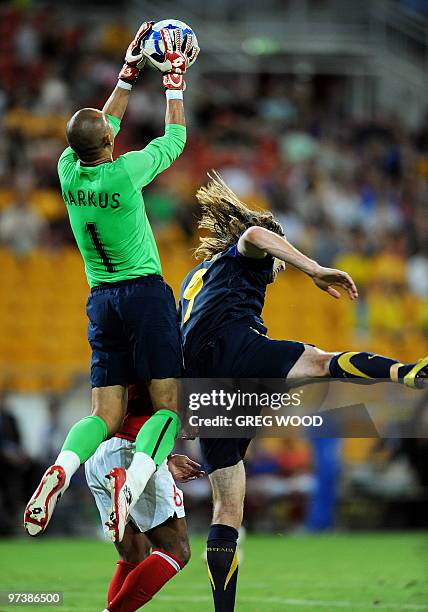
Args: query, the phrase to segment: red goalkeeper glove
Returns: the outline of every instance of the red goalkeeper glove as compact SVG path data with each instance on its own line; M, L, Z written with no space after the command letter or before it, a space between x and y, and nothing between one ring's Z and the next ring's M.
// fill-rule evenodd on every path
M193 37L190 35L186 36L186 42L184 52L182 50L183 38L181 29L177 28L172 29L164 28L159 31L164 44L164 59L160 62L148 55L147 56L153 66L162 72L167 73L171 73L184 74L187 68L189 62L188 53L193 45Z
M144 39L150 32L154 23L153 21L147 21L142 23L133 40L130 44L126 52L125 58L125 62L119 74L118 78L132 86L137 79L140 71L144 65L146 60L143 53L142 46Z
M163 76L163 84L166 90L170 90L183 91L186 89L186 84L183 75L179 74L170 73Z
M184 51L182 51L183 41L181 29L177 28L172 30L165 28L160 31L165 47L165 60L162 66L161 70L166 73L163 78L164 89L171 90L185 91L186 86L183 75L186 71L189 64L189 59L188 54L191 48L194 53L193 38L190 34L186 36L186 42Z

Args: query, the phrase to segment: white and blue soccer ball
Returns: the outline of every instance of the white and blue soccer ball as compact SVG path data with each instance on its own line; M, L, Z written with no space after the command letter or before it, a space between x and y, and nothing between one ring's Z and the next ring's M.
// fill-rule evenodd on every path
M192 48L190 48L188 53L189 61L189 67L193 64L198 54L193 52L194 48L198 47L198 43L197 38L192 28L182 21L171 19L165 19L154 24L150 33L143 41L143 49L150 62L150 58L158 62L163 62L165 59L165 47L160 32L162 28L174 29L178 28L182 30L182 51L185 50L188 35L192 35L193 41Z

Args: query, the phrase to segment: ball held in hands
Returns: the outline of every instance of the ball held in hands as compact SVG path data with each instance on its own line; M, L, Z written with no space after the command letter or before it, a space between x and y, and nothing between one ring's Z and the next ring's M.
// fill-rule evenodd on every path
M192 29L185 23L177 20L167 19L154 24L148 36L144 38L143 47L144 55L153 66L163 73L167 73L171 72L181 74L185 72L188 67L192 65L198 56L199 50L196 36Z

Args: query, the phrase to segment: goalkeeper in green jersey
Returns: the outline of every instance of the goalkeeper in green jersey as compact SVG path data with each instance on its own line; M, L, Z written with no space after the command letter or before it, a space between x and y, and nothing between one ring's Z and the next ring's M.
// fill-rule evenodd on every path
M184 74L191 56L198 51L189 35L183 40L181 30L163 29L161 33L165 46L165 60L161 67L166 95L165 134L149 143L144 149L130 152L113 161L114 138L119 131L133 85L145 61L142 43L151 30L153 22L144 22L128 48L117 85L101 111L88 108L78 111L67 124L68 146L59 159L58 170L63 196L74 236L84 261L86 274L91 290L87 306L89 322L88 337L92 350L91 376L92 390L92 414L75 424L70 431L55 464L46 471L39 486L25 509L24 524L26 531L34 537L46 529L58 500L67 488L72 475L97 449L100 444L120 428L125 413L127 385L135 380L147 382L155 412L141 429L136 439L136 453L129 469L115 468L108 475L112 497L112 507L105 531L113 541L121 541L130 511L158 466L164 462L172 449L180 427L177 406L176 378L181 375L182 365L181 343L173 294L162 278L158 250L145 212L142 189L173 163L183 150L187 138L183 106Z

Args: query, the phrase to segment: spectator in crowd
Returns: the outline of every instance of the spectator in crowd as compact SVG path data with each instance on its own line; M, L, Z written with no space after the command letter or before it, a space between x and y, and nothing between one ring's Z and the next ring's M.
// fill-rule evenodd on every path
M29 194L28 190L16 188L14 200L0 215L0 242L10 248L18 255L26 255L36 248L39 244L46 225L45 221L29 203Z
M34 488L40 468L27 454L23 446L17 420L9 406L7 393L1 392L0 397L0 471L2 475L0 481L0 535L14 535L14 531L20 522L17 518L23 503Z

